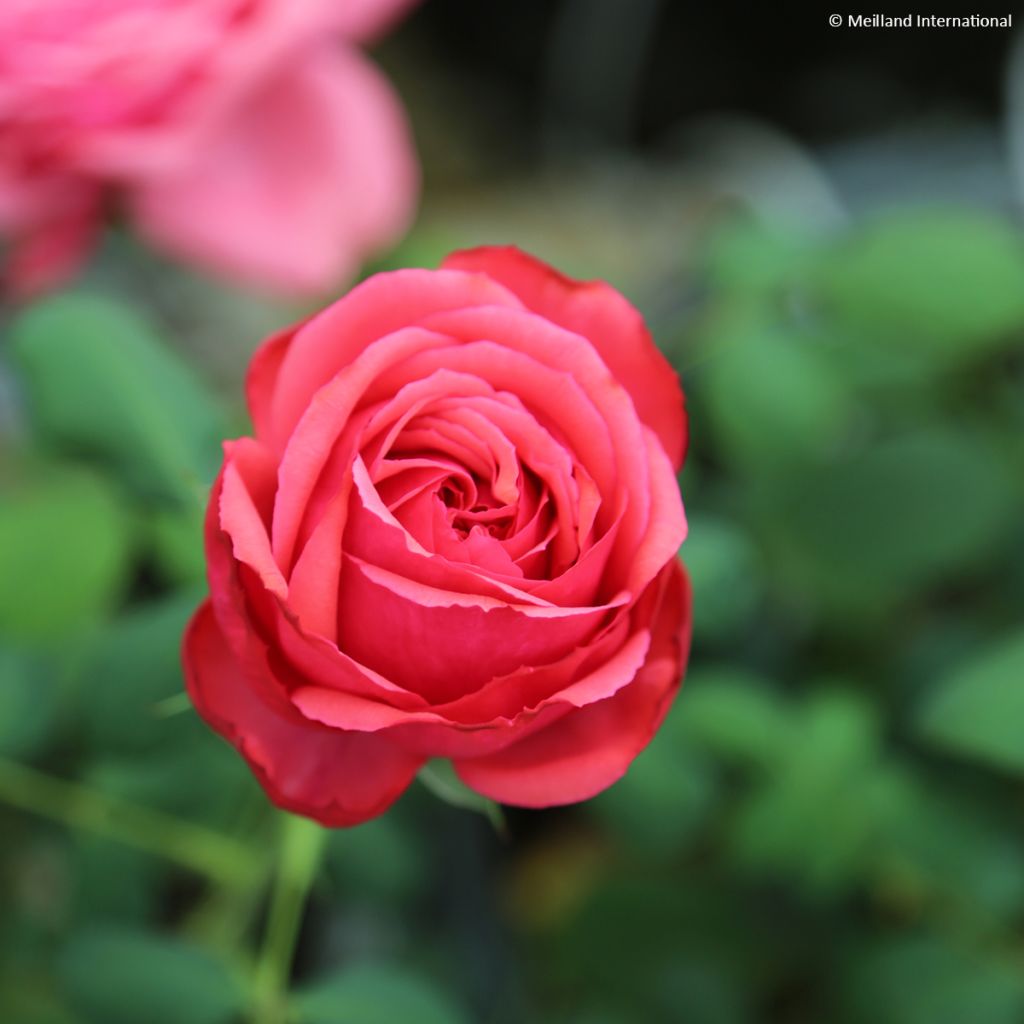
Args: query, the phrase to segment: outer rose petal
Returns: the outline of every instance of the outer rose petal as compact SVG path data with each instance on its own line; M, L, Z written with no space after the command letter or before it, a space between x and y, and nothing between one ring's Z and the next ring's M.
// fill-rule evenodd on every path
M641 421L654 430L677 470L681 467L686 450L687 432L682 391L675 372L655 345L638 311L618 292L603 281L578 282L563 275L550 266L512 246L492 246L451 253L442 263L443 268L483 271L517 295L529 309L591 341L615 377L629 391Z
M290 292L321 291L355 271L365 255L395 239L409 223L417 189L415 160L403 112L386 80L355 51L324 47L289 66L240 109L196 159L180 169L136 184L132 205L141 230L158 244L189 259L245 281Z
M302 325L298 324L285 329L273 335L261 344L252 357L245 378L246 401L257 437L265 438L268 433L275 385L280 368L295 335Z
M373 275L350 290L346 295L295 329L293 337L279 356L268 354L261 389L270 395L267 414L257 421L261 438L283 448L310 405L315 393L343 370L350 367L365 350L388 335L418 323L435 312L485 304L506 304L520 309L519 299L483 274L406 269Z
M229 739L241 752L277 806L311 817L329 827L355 825L382 813L409 785L423 761L379 735L327 728L310 721L295 710L290 713L265 701L261 689L253 686L223 636L208 601L201 606L185 633L183 652L187 689L194 704L211 726Z
M236 17L246 0L196 0L159 3L122 0L120 5L126 12L134 8L135 51L144 57L133 70L139 81L134 84L131 61L113 61L106 83L116 97L126 90L128 105L139 98L139 86L145 88L150 71L157 82L192 52L199 57L192 74L182 74L157 117L99 119L75 135L70 153L79 169L126 183L182 166L218 136L224 123L266 82L303 57L317 41L345 30L338 22L338 0L264 0L249 4L242 19ZM103 23L113 5L99 0L24 0L27 4L61 6L64 19L71 8L85 19L76 26L74 13L62 27L66 36L75 41L72 60L87 60L97 45L103 47ZM83 80L81 96L87 97L88 82ZM204 51L203 42L215 44Z
M512 605L502 601L437 590L348 557L343 564L338 628L339 646L363 664L436 704L455 700L493 678L532 664L542 664L564 656L589 638L611 610L626 603L622 594L600 607L562 608Z
M651 739L663 719L680 684L690 638L690 584L681 564L674 560L664 569L666 590L653 626L654 634L648 658L634 680L609 699L599 701L570 714L545 729L493 755L453 761L457 773L468 786L491 799L513 805L531 807L554 806L588 799L617 781Z

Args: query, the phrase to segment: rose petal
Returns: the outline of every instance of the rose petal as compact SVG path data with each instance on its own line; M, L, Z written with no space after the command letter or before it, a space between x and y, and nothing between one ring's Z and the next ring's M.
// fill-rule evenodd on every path
M526 605L515 606L502 601L430 588L346 555L342 566L338 634L339 647L362 663L402 686L425 696L432 703L446 702L473 690L495 676L509 673L525 665L549 662L565 654L594 634L609 611L628 601L628 595L618 595L602 607L560 608Z
M374 730L420 757L476 756L493 753L551 724L569 712L569 705L548 704L534 714L522 716L515 724L496 722L481 727L454 726L434 711L405 712L372 705L346 692L309 686L301 688L294 695L295 705L312 720L338 729L341 723L353 723L361 729Z
M436 314L423 321L430 328L465 341L459 349L440 347L411 356L403 367L384 372L375 385L385 389L410 376L426 374L443 362L452 369L479 374L497 387L517 394L545 426L563 436L575 459L585 467L602 494L626 496L616 547L610 557L609 577L617 582L628 578L631 561L649 523L651 474L659 468L636 454L646 452L643 427L625 390L616 382L589 342L531 313L498 307L480 307ZM602 505L596 522L604 530L617 509ZM552 576L567 567L563 565L552 570ZM495 340L472 341L481 337Z
M359 498L351 501L345 536L345 551L365 562L404 576L411 581L436 589L518 603L552 607L552 602L532 597L530 593L479 571L468 563L456 564L423 548L385 506L360 459L352 467Z
M594 703L561 718L558 722L493 755L453 761L458 775L470 788L492 799L517 806L546 807L588 799L618 780L653 736L677 691L689 642L689 584L681 565L674 560L664 571L666 590L652 627L652 643L647 660L631 683L608 699Z
M338 31L338 0L294 0L267 2L240 0L205 0L201 2L142 3L130 0L112 24L102 10L108 4L71 2L71 7L83 12L95 31L90 39L79 25L63 29L75 43L74 56L100 62L106 73L99 80L113 90L111 98L130 109L139 105L141 88L156 89L159 116L95 118L88 131L74 138L75 164L94 174L128 183L184 167L219 135L230 120L262 86ZM114 43L110 29L126 34ZM113 60L102 51L113 42Z
M282 679L286 681L290 689L297 689L306 684L313 684L350 693L376 703L410 711L425 709L428 705L422 696L402 687L352 658L330 641L305 629L301 623L279 604L273 610L270 634L283 662L277 666Z
M354 272L366 254L395 239L409 223L416 191L415 163L403 113L386 80L355 51L323 46L292 62L235 112L194 159L180 167L140 180L130 201L141 231L156 243L185 258L244 281L292 292L321 291Z
M350 693L313 686L300 686L292 696L297 707L314 719L339 728L387 729L389 738L424 756L464 758L485 756L516 744L581 707L613 695L631 683L644 664L651 638L645 629L623 640L628 628L628 615L623 614L591 645L578 648L559 661L550 665L534 666L493 680L479 691L432 709L406 711L374 705Z
M220 482L218 506L220 527L231 540L233 557L238 561L251 567L258 575L264 586L269 592L282 599L286 598L289 587L272 555L265 524L261 519L253 498L248 490L236 464L229 459L225 464Z
M550 703L563 703L561 695L568 687L598 671L628 643L630 631L633 627L629 609L623 608L617 611L603 627L583 644L549 664L532 665L504 676L495 677L479 689L449 702L435 706L436 711L451 722L473 726L498 720L513 721ZM629 681L637 670L635 665L618 679L609 679L603 696L610 696Z
M260 501L259 473L267 468L259 463L266 453L250 438L225 445L230 459L215 483L205 522L205 545L211 596L222 631L240 659L246 660L251 643L262 643L275 651L280 682L275 684L269 695L279 697L282 686L295 687L298 675L331 687L345 688L372 700L410 709L426 706L423 698L400 687L340 652L334 643L303 625L281 596L268 590L258 571L235 558L233 539L221 529L219 512L224 479L230 464ZM289 586L287 601L295 600L294 586Z
M386 336L368 348L318 392L306 408L299 424L289 439L278 472L279 488L273 516L272 543L275 556L282 567L290 566L295 555L301 529L307 515L310 498L340 436L346 429L367 388L381 373L384 368L405 360L412 354L426 348L448 344L444 336L417 328L405 328ZM301 331L290 349L282 370L282 376L303 337Z
M682 392L676 373L655 345L638 311L617 291L603 281L579 282L567 277L545 263L512 246L487 246L453 253L443 261L442 267L485 272L515 293L528 308L590 340L616 378L628 389L641 420L655 432L677 470L682 464L688 439Z
M338 592L342 552L341 537L347 515L348 500L352 485L350 477L340 488L334 500L303 547L290 578L289 605L306 629L332 641L336 639Z
M269 670L256 654L244 665L229 649L208 601L198 610L185 635L183 653L187 689L199 713L242 753L273 801L282 808L314 818L328 827L351 826L384 812L411 782L424 759L374 733L349 732L316 724L285 703L279 704L266 698ZM258 676L265 685L253 685Z
M518 308L522 306L512 293L482 274L408 269L374 275L353 288L339 300L300 326L281 366L274 390L270 428L273 443L281 448L303 416L315 393L343 369L352 365L368 346L404 328L414 326L431 313L483 304L502 304Z
M468 397L492 394L493 389L477 376L455 373L442 369L422 380L414 381L400 388L394 396L382 404L368 420L360 441L360 451L375 481L380 461L388 455L397 437L413 417L441 402L447 402L457 398L460 402Z
M435 314L424 322L432 328L457 338L486 337L494 341L469 341L456 350L437 348L414 355L402 369L386 372L380 387L401 375L429 372L442 360L452 369L480 375L499 388L506 388L521 397L537 415L561 429L576 458L589 470L602 493L627 496L615 549L610 555L607 577L611 590L624 586L638 593L677 550L685 536L685 524L673 467L661 446L648 444L652 432L637 421L631 402L585 340L528 313L497 307L483 307ZM612 508L602 508L597 521L606 529ZM557 374L565 374L565 365L572 366L572 381L560 381ZM611 438L609 445L597 444L601 434ZM590 401L572 399L581 390ZM637 562L637 548L643 549L644 557Z
M625 586L636 593L650 581L666 563L676 555L686 536L687 526L684 509L673 469L666 454L652 432L646 430L644 441L650 473L649 479L651 500L647 527L631 562Z
M594 646L580 647L556 664L535 667L493 680L480 692L432 709L401 709L372 702L350 692L316 685L299 686L292 695L293 704L314 720L342 729L388 730L388 737L416 752L427 756L466 757L493 753L538 731L577 707L612 695L631 681L644 662L649 645L649 634L644 629L623 643L623 631L627 629L626 616L605 630ZM575 676L578 681L567 687L560 685Z
M296 334L302 325L298 324L274 334L258 347L251 360L246 374L245 383L246 400L257 438L265 442L269 439L271 410L275 386L281 365Z
M603 494L615 492L617 460L626 465L625 455L616 460L615 441L625 446L635 437L639 448L640 427L624 393L601 366L599 379L591 376L573 359L586 360L589 353L589 370L598 370L600 364L584 341L527 313L493 307L480 308L433 315L424 321L434 332L461 339L463 343L426 349L411 356L404 365L386 368L374 386L385 391L444 367L462 373L479 375L496 389L515 394L544 428L562 441L595 479ZM598 403L601 390L612 396L616 389L623 396L618 408L622 422L609 423ZM612 427L622 432L612 439Z

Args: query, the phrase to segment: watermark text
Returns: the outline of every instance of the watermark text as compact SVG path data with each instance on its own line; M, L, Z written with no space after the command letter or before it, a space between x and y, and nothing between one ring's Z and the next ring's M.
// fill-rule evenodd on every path
M1013 15L983 15L979 14L945 15L906 13L902 15L876 14L836 14L829 15L828 22L832 28L885 29L959 29L1012 28Z

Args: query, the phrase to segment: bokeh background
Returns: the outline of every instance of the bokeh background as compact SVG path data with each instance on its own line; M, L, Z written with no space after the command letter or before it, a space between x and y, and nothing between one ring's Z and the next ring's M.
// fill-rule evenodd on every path
M619 785L582 807L508 815L504 836L476 809L451 807L417 784L384 819L330 836L299 933L290 1020L312 1024L813 1024L1020 1024L1024 1008L1024 44L1006 30L850 30L798 8L578 0L500 4L432 0L375 51L408 105L423 163L425 192L416 228L379 266L429 265L458 245L514 241L577 277L606 277L638 304L685 382L693 443L681 484L692 530L681 553L695 581L695 645L685 687L663 730ZM265 916L279 821L237 756L187 709L177 657L181 628L204 587L198 521L223 437L246 432L240 380L260 338L304 312L163 263L116 226L87 272L69 292L3 314L0 359L0 1021L11 1024L225 1024L250 1020L251 968Z

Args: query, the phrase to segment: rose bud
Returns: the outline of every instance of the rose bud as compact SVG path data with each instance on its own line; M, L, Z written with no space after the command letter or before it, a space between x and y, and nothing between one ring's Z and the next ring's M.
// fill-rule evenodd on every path
M0 5L0 238L10 249L4 273L8 290L24 295L59 283L75 271L90 247L109 201L123 205L142 235L171 254L241 282L290 293L324 290L356 272L364 257L396 240L409 224L417 190L416 164L404 114L388 83L353 45L374 34L410 3L406 0L203 0L1 0Z
M507 804L540 807L584 800L620 778L660 725L681 682L690 636L690 585L676 554L687 529L676 480L688 439L680 384L634 308L608 284L575 282L513 247L456 252L436 271L413 269L375 275L315 317L268 340L252 359L246 388L256 436L228 442L205 522L211 596L188 626L183 651L188 690L200 714L242 752L275 804L329 825L352 825L381 813L406 788L427 758L450 758L461 781L482 795Z

